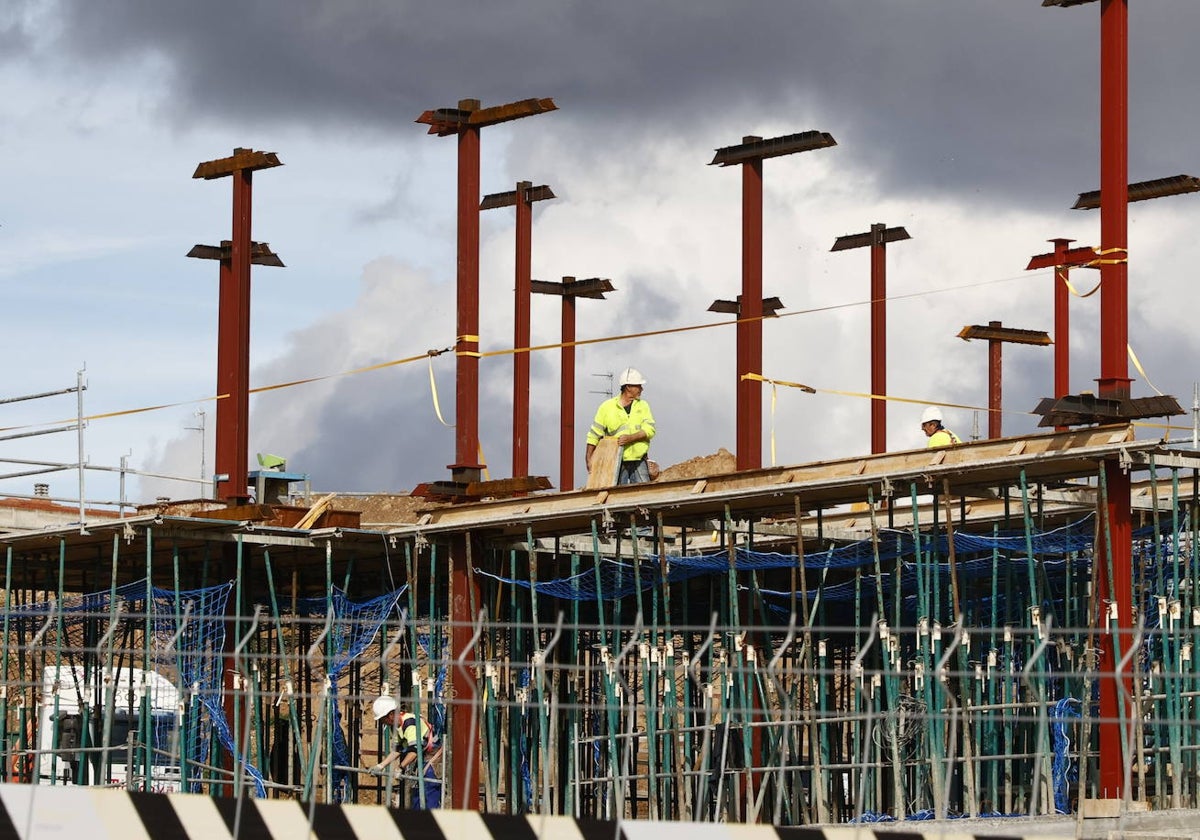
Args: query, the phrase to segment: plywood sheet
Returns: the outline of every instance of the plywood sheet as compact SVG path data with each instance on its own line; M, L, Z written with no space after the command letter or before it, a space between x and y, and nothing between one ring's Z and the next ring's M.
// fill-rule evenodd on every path
M615 486L617 479L617 473L620 463L622 448L617 445L617 439L614 435L601 439L594 450L592 458L592 466L585 489L590 490L596 490Z

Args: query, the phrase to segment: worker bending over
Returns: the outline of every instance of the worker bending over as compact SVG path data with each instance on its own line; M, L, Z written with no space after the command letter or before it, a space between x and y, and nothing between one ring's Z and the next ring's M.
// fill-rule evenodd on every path
M385 693L373 702L372 709L376 721L395 728L391 752L381 761L369 770L372 776L382 776L392 764L398 762L395 772L402 773L417 761L419 749L423 754L424 773L419 785L413 788L411 808L421 809L421 792L424 791L424 807L428 809L440 808L442 800L442 784L435 771L435 763L441 756L442 748L427 720L418 720L413 713L398 709L395 698Z

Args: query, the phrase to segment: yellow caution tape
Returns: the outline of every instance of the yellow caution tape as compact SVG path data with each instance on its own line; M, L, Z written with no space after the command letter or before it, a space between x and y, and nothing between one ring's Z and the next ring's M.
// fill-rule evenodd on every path
M770 441L771 463L772 468L776 466L776 446L775 423L775 416L777 397L777 385L772 381L771 400L771 428Z
M1089 266L1100 265L1110 265L1128 263L1128 252L1126 248L1122 247L1115 247L1095 252L1101 256L1118 253L1126 255L1115 259L1098 259L1092 260L1084 264Z
M756 373L745 373L740 378L744 380L751 380L765 382L774 385L781 385L800 389L808 393L816 393L816 389L804 384L768 378Z
M1076 296L1082 298L1086 298L1096 293L1100 288L1102 284L1102 280L1097 282L1096 286L1090 291L1084 294L1079 293L1078 291L1070 281L1069 278L1064 275L1062 279L1071 293Z
M457 336L456 343L460 345L465 344L473 344L477 346L480 340L479 335L473 335L465 334ZM466 357L481 358L482 354L476 350L456 350L455 356Z
M1163 392L1153 385L1140 362L1131 345L1127 344L1127 351L1130 359L1138 372L1146 383L1153 390L1160 396L1164 396Z
M433 405L437 418L442 425L450 428L454 428L453 424L448 424L444 419L440 407L435 377L432 363L433 357L429 356L429 375L432 399Z

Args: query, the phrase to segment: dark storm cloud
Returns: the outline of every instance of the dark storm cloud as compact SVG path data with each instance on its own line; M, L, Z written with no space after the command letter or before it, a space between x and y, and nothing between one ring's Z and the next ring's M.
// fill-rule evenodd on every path
M967 195L977 192L1043 209L1069 206L1075 192L1095 187L1099 3L1072 9L1043 9L1036 0L907 0L901 3L764 2L740 3L698 0L508 3L218 0L202 3L156 0L59 0L62 40L51 48L90 65L149 54L164 58L170 70L168 110L177 121L285 122L324 132L388 131L403 139L421 131L410 123L421 111L473 95L490 104L534 96L553 96L564 111L555 118L597 144L649 140L659 133L692 133L720 118L736 118L751 133L761 124L789 124L788 114L818 115L819 125L795 125L834 132L846 160L876 172L884 189ZM1189 41L1200 25L1200 4L1188 0L1139 4L1131 13L1132 176L1135 180L1186 171L1200 87L1194 84L1200 62Z
M454 451L454 431L438 424L426 421L432 411L427 390L382 387L368 378L351 378L340 383L332 397L319 403L310 418L316 429L337 430L324 434L312 444L289 455L289 462L311 475L321 488L347 488L375 492L401 492L411 490L419 481L443 479L448 455ZM257 422L270 423L260 412L254 416ZM453 402L450 398L451 406L442 408L453 418Z
M0 21L0 54L13 58L24 54L29 50L28 32L16 23L5 24Z

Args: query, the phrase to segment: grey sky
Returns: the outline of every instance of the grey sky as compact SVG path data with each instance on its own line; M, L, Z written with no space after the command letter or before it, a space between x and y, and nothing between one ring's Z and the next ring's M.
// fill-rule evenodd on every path
M534 276L610 276L618 288L611 301L580 303L581 338L721 321L703 311L712 298L737 295L740 270L740 174L707 166L715 147L738 143L742 135L829 130L837 148L765 163L765 291L794 311L866 300L866 253L828 254L834 236L866 230L873 221L906 225L915 238L889 250L889 290L924 295L889 307L889 388L894 394L976 405L986 402L985 350L952 338L962 325L996 319L1020 328L1051 329L1049 280L1022 276L1025 262L1055 235L1095 245L1099 216L1067 209L1078 192L1098 187L1098 5L1044 10L1038 0L923 0L848 2L457 2L12 0L0 14L0 81L10 93L0 117L1 271L14 281L11 302L31 314L12 325L11 341L44 340L53 374L33 364L13 373L10 388L25 390L87 358L98 409L194 399L213 388L216 283L209 266L179 259L192 242L228 235L228 186L189 182L193 165L243 144L277 151L287 166L256 179L255 236L278 247L289 269L255 274L254 385L332 373L445 345L453 335L454 141L429 137L412 120L423 110L475 96L486 104L553 96L560 111L485 131L482 191L506 190L519 178L550 184L560 197L535 212ZM286 453L338 489L402 489L438 476L453 458L452 433L433 420L424 363L255 397L251 447ZM583 428L599 375L636 363L652 381L647 394L665 431L654 448L664 464L732 445L733 330L727 328L580 348L577 428ZM1199 5L1191 0L1153 0L1131 10L1131 180L1200 172L1193 147L1200 104ZM1185 197L1131 208L1131 341L1158 387L1189 401L1196 346L1182 301L1193 293L1185 250L1200 199ZM841 391L867 391L866 312L860 305L767 324L765 374ZM774 422L782 461L850 455L866 450L867 405L860 399L780 392ZM484 349L511 346L512 213L484 214L481 262ZM195 472L187 406L94 435L111 453L133 448L160 471ZM498 474L507 472L511 360L501 357L484 361L482 443ZM556 350L534 356L534 472L554 475L557 462L557 354ZM1005 404L1021 412L1049 391L1049 353L1016 348L1005 381ZM1097 297L1073 301L1072 352L1076 391L1097 375ZM892 447L921 445L907 405L890 408ZM535 300L534 342L557 341L557 306ZM435 362L443 411L452 423L453 366L448 355ZM68 287L79 312L48 312ZM1004 428L1029 429L1033 420L1016 416ZM969 411L953 419L969 432Z
M821 128L855 143L847 155L877 169L886 187L959 192L984 189L1015 202L1069 201L1070 190L1093 186L1096 151L1096 123L1099 4L1069 10L1041 8L1035 0L908 0L902 3L774 2L522 2L493 4L404 2L189 2L37 0L17 5L48 9L26 33L40 59L92 69L113 62L155 59L166 79L163 114L180 125L211 119L233 126L283 122L326 135L378 130L412 143L411 121L420 111L472 95L491 103L552 94L564 109L559 121L579 125L605 147L630 135L646 143L662 132L701 138L722 115L735 115L747 125L805 104L825 115ZM1179 116L1196 112L1197 86L1178 86L1167 104L1155 89L1197 73L1190 40L1200 22L1200 9L1185 0L1159 0L1134 8L1130 49L1139 57L1130 76L1134 119L1131 172L1142 179L1172 173L1189 162ZM728 144L738 139L713 136L708 141Z

